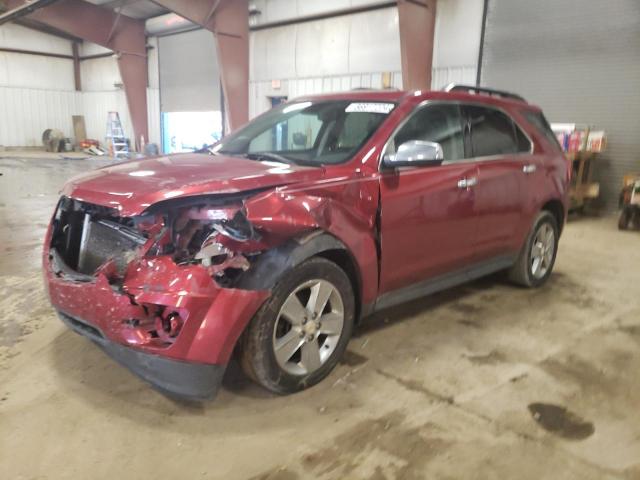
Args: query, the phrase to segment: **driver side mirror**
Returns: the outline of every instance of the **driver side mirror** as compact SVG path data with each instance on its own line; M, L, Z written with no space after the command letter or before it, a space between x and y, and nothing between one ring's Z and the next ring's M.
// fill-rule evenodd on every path
M419 140L410 140L400 145L395 154L386 154L383 158L383 166L390 168L394 168L406 166L417 166L440 165L444 159L443 149L439 143Z

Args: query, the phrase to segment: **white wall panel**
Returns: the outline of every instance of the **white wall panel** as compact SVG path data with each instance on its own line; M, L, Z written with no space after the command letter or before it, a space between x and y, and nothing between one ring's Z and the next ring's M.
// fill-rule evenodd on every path
M125 135L133 141L134 135L124 91L120 90L106 91L83 92L83 108L85 119L86 129L88 137L102 142L105 140L107 119L108 112L113 111L118 112L125 132Z
M293 32L295 44L295 64L297 76L306 77L313 75L335 75L341 73L349 72L349 39L351 24L349 17L338 17L333 19L300 24L293 27Z
M436 11L436 25L434 41L434 52L433 63L434 67L458 67L462 65L476 65L478 60L484 0L438 0Z
M273 89L271 81L251 81L250 86L250 117L252 118L269 109L270 105L269 96L286 96L291 99L307 95L347 91L359 88L371 88L378 89L382 88L382 72L365 73L305 78L293 78L282 80L279 89ZM391 86L400 89L402 83L401 72L391 72Z
M349 49L349 72L372 72L401 70L400 45L397 8L389 8L353 15L348 17L351 21Z
M305 0L254 0L250 3L255 6L261 13L254 18L255 25L293 19L299 17L320 14L348 8L381 3L381 0L325 0L321 1Z
M333 76L351 73L393 71L400 69L400 51L397 8L386 8L352 15L251 32L250 38L251 64L250 76L253 81L280 79Z
M81 62L81 68L82 90L91 92L94 91L104 91L116 89L115 85L122 83L116 57L106 57L104 58L89 59Z
M296 76L296 44L295 40L296 32L296 26L278 28L253 32L250 35L250 78L258 80L263 79L268 79L287 78Z
M72 46L70 41L68 40L42 33L35 30L24 27L11 23L7 23L0 26L0 47L46 52L67 55L72 55Z
M74 80L73 61L65 59L41 56L28 55L15 53L0 52L0 85L12 87L57 90L74 90L75 86Z
M82 97L81 92L44 90L0 86L0 146L11 146L37 147L42 145L41 140L42 133L48 128L55 128L61 130L67 136L73 136L72 115L78 115L83 113L82 104Z
M476 64L457 66L445 67L435 67L432 71L432 89L441 89L450 83L454 83L470 85L475 85L476 80L477 68Z

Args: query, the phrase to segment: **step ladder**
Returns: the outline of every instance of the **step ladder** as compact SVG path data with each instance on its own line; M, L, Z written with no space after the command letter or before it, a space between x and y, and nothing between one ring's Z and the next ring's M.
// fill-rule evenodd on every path
M129 157L129 145L125 136L118 112L108 112L106 142L111 156L116 158L121 157Z

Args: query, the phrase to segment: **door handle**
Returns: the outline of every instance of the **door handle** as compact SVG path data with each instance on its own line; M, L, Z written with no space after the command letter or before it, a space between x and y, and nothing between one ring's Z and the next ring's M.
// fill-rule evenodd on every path
M464 178L459 180L457 184L458 188L463 189L467 189L472 187L476 185L478 181L476 177L471 177L469 178Z
M537 169L537 166L534 164L528 164L523 166L522 171L526 174L534 173Z

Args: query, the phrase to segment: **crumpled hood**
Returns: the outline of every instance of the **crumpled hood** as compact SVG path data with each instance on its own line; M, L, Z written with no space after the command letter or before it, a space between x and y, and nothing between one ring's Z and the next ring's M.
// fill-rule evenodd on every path
M133 216L141 213L152 204L172 198L206 194L229 194L317 179L323 176L324 172L323 168L296 166L217 155L187 153L132 161L99 169L73 178L64 186L62 193L73 198L95 204L117 208L122 216Z

